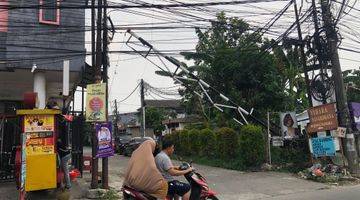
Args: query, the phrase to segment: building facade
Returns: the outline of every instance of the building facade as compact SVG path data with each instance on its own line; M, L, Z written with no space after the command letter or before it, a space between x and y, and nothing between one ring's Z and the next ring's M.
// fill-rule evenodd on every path
M65 60L69 62L70 89L75 88L80 78L80 73L84 66L86 53L85 46L85 9L62 9L61 6L84 6L87 0L73 0L69 1L61 0L6 0L0 2L0 102L11 102L22 101L24 92L39 92L38 96L40 101L53 97L62 98L63 74L63 68Z

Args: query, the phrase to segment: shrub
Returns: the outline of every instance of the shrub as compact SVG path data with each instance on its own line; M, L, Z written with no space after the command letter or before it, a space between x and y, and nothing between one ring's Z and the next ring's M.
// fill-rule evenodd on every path
M221 157L220 158L228 159L235 158L236 156L237 150L239 146L238 139L238 134L232 129L225 127L220 129L216 132L217 154Z
M246 125L241 128L239 140L240 147L239 148L239 155L243 160L245 165L249 167L256 167L260 165L264 162L265 152L265 140L263 132L261 128L261 127L253 125Z
M199 155L205 157L213 158L215 154L216 150L216 138L214 132L210 129L204 129L200 131L199 136Z
M198 155L200 151L201 146L200 139L200 131L196 129L191 129L188 133L189 147L192 155Z

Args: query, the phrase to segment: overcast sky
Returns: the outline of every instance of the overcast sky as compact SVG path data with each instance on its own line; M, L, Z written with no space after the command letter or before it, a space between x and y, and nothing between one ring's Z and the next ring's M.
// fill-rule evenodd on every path
M210 23L205 21L207 19L215 19L215 14L223 9L228 16L236 16L245 20L255 29L263 26L282 9L284 8L288 1L274 1L274 2L246 4L226 6L215 6L203 8L172 8L167 10L149 9L130 9L112 10L108 13L117 29L114 39L110 45L110 51L132 51L124 42L130 37L124 34L126 28L132 27L134 32L148 41L161 51L169 53L173 56L180 60L184 60L178 53L181 51L194 51L197 42L197 38L194 29L195 26L203 28L209 27ZM116 98L119 102L126 97L132 92L139 82L142 79L154 87L164 88L174 86L172 79L156 75L154 71L158 70L155 66L141 56L134 54L110 53L109 83L110 101L113 102ZM356 3L355 7L344 17L340 21L340 28L343 39L342 46L348 48L359 50L360 44L360 3ZM279 19L265 36L276 39L280 35L295 21L293 5L291 5L285 14ZM118 103L118 111L121 113L134 111L140 107L140 94L138 90L125 101ZM342 69L354 69L360 66L358 59L360 53L352 53L340 51ZM313 29L310 21L302 23L303 35L312 33ZM111 5L124 4L132 4L129 2L141 2L137 0L113 0L108 2ZM173 0L164 1L144 0L144 2L156 4L159 3L178 3ZM185 0L178 0L185 3L208 2L223 2L227 0L216 1L202 0L191 1ZM301 6L301 0L297 0L299 5L302 9L302 15L309 9L309 5L304 1L302 8ZM146 96L146 99L164 99L153 94ZM86 24L90 26L90 11L87 12ZM338 4L334 3L334 12L337 13L340 8ZM88 32L85 39L88 42L92 41ZM289 37L297 37L296 30ZM153 29L156 27L167 27L167 29ZM355 0L350 0L349 6L352 6ZM139 46L135 46L137 50L145 50ZM156 58L150 57L155 62L160 64ZM176 96L166 96L166 98L179 98ZM167 62L169 68L174 69L172 65ZM86 49L90 51L91 47L87 44ZM76 94L77 102L79 102L79 94ZM88 57L88 63L91 63L90 57ZM350 11L347 6L345 11ZM113 103L111 103L111 109L113 109ZM78 109L80 104L76 103Z

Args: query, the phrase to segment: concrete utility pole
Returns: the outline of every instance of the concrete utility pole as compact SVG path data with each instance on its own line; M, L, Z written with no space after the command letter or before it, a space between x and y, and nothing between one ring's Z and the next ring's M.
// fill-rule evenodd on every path
M102 56L102 34L101 36L102 30L102 0L98 0L97 19L96 34L96 42L95 44L95 40L92 41L92 45L96 45L96 50L97 51L93 51L93 56L94 56L94 52L96 56L94 68L94 73L95 83L101 83L102 78L101 74ZM91 188L96 189L94 188L98 188L98 158L96 157L98 140L97 142L97 140L96 131L93 131L92 144L92 175ZM95 24L95 0L92 0L92 39L94 39L95 39L95 32L94 28ZM94 50L94 46L92 49Z
M146 136L145 131L146 133L145 120L145 103L144 86L144 82L142 78L141 80L141 84L140 82L141 90L140 89L141 97L141 112L142 118L141 127L141 131L142 137L145 137Z
M103 14L103 24L104 28L103 33L103 54L102 58L103 62L103 80L106 84L106 120L108 123L108 36L107 17L107 0L103 0L104 9ZM109 189L108 180L109 182L108 171L108 157L104 157L106 158L102 158L102 185L103 189Z
M348 161L349 167L352 173L359 173L359 168L358 157L357 152L355 146L355 140L354 135L351 130L350 118L350 114L347 102L341 67L340 64L337 46L338 44L338 38L337 33L335 29L336 24L334 22L330 8L330 0L321 0L321 7L323 20L326 33L327 41L328 53L331 61L333 78L335 86L335 91L337 108L339 124L342 127L347 127L347 132L346 137L344 143L345 154Z
M106 108L106 119L107 123L109 120L108 116L109 104L108 105L109 100L109 96L108 91L109 91L108 78L108 69L109 65L108 54L108 37L107 16L107 7L106 9L107 4L107 0L103 0L104 9L103 22L104 29L103 32L103 52L102 56L103 66L103 80L106 84L106 104L105 102ZM109 158L107 157L102 159L102 187L105 189L109 189Z

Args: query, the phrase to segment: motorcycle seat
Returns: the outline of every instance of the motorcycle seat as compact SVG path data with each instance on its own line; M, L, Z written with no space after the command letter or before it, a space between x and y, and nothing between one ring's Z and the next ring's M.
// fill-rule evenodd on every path
M137 190L133 188L128 186L124 186L124 190L125 189L139 193L141 193L142 196L149 200L156 200L158 199L144 192L138 191Z

